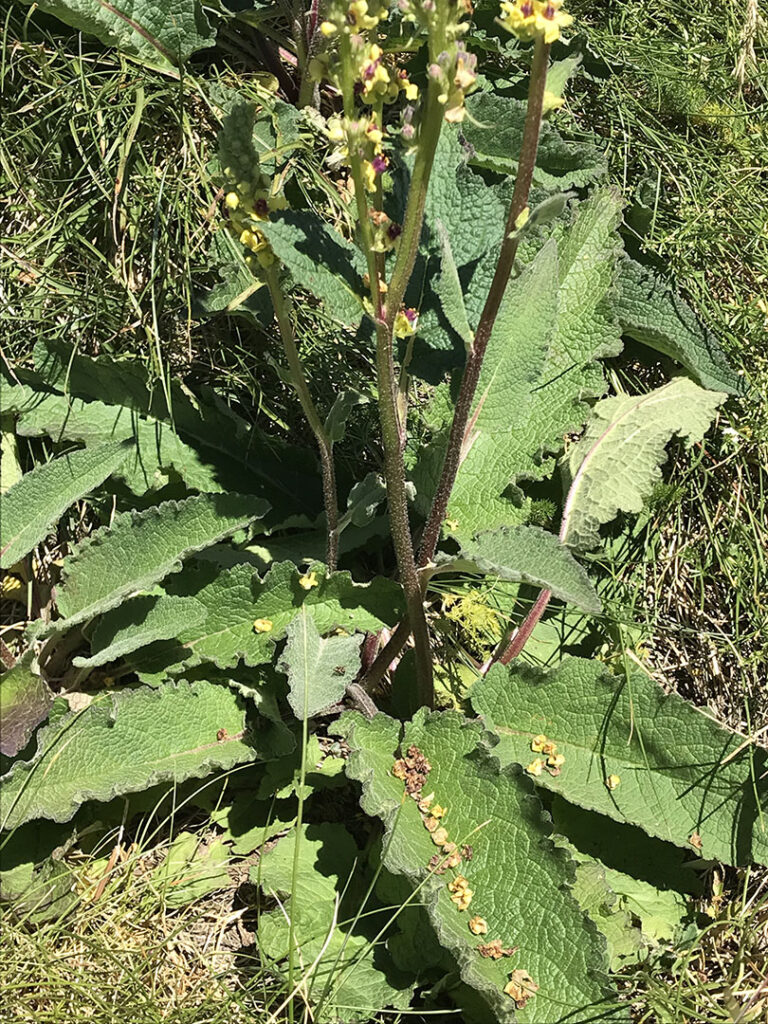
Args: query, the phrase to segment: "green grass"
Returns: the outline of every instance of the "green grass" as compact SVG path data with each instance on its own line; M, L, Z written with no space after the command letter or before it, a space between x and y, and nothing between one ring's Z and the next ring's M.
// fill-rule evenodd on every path
M618 3L571 0L569 7L590 33L591 58L559 123L604 138L613 177L628 196L628 242L667 269L717 332L753 387L748 398L730 404L704 447L675 455L675 491L661 489L645 520L619 534L603 567L610 615L606 632L664 681L748 734L768 727L768 351L764 343L768 317L768 29L759 21L753 38L743 34L748 1L628 0ZM301 429L294 401L267 360L268 334L232 316L203 320L195 315L196 295L217 280L211 266L219 223L215 190L205 170L214 151L217 122L201 83L214 79L253 92L247 47L222 50L208 67L196 62L180 82L102 50L19 3L8 9L0 68L0 100L5 111L0 139L0 345L6 362L27 361L35 340L62 338L90 354L109 353L142 360L160 382L171 373L214 385L267 428L284 433ZM171 833L167 830L127 852L98 901L92 898L116 839L93 853L68 853L80 900L64 919L31 927L3 910L0 999L12 1024L81 1019L138 1024L266 1020L283 991L253 958L248 972L235 968L221 938L234 928L236 885L191 907L170 913L147 879ZM724 897L709 903L711 925L627 980L639 1022L762 1021L768 1009L764 970L768 955L768 875L732 875L723 879ZM306 311L298 311L311 377L324 381L322 400L344 382L350 352ZM616 386L633 386L655 371L630 354L614 366ZM475 657L495 633L485 620L467 645ZM371 458L368 425L361 419L353 446L365 460ZM453 620L446 641L448 651L462 634Z

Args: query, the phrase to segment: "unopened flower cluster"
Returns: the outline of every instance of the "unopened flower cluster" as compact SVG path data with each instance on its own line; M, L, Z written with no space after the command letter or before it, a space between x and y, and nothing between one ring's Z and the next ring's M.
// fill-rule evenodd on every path
M561 9L563 0L502 0L499 23L523 41L541 37L545 43L550 44L560 39L561 30L571 25L573 21L573 17Z
M240 180L231 185L225 196L225 203L230 212L230 222L232 230L238 239L249 251L246 261L252 267L254 260L263 268L271 266L275 261L275 257L259 225L269 220L270 213L287 207L284 197L271 194L269 179L258 173L249 180ZM232 181L232 172L230 168L225 168L225 175Z

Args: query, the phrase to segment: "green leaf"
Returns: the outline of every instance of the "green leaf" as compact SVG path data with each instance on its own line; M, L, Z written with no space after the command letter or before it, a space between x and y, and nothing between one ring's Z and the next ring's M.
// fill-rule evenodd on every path
M222 839L218 838L206 844L202 842L200 836L190 832L181 832L176 836L162 861L152 872L152 881L160 889L166 906L174 908L187 905L215 891L229 886L230 882L227 870L228 854Z
M34 822L21 827L2 837L2 856L0 860L0 901L12 906L14 915L33 925L61 917L80 901L80 894L75 891L73 873L63 861L64 854L72 841L73 829L49 822Z
M289 688L288 701L296 717L301 720L315 715L322 710L339 701L343 697L348 683L356 677L360 666L361 636L333 636L323 640L316 626L314 619L304 606L287 628L287 643L277 668L288 675Z
M157 641L175 638L182 632L199 626L205 618L205 609L182 597L147 595L126 600L117 608L103 616L99 621L91 637L92 657L73 657L75 667L91 669L123 657L132 652Z
M473 152L470 160L472 164L504 174L516 175L527 105L523 101L486 92L479 92L467 98L467 109L470 116L462 126L462 131ZM543 123L533 181L550 189L582 187L606 174L605 156L591 144L566 142L550 124Z
M131 446L128 442L114 442L63 455L34 469L28 473L3 496L3 508L0 520L0 567L8 568L33 549L54 527L66 509L107 479L126 457Z
M216 37L202 11L202 5L195 0L122 0L119 6L92 0L39 0L38 8L80 31L93 36L106 45L116 47L139 58L141 62L151 67L165 68L182 64L194 51L214 45Z
M596 546L600 541L599 527L613 520L619 512L639 512L661 476L660 465L666 458L666 446L673 435L680 435L690 444L701 439L726 395L701 389L687 378L680 377L646 395L634 396L615 396L596 403L582 439L568 450L565 462L571 481L563 514L560 536L564 543L573 548L587 550Z
M252 853L281 832L294 826L296 818L295 810L283 804L277 808L274 800L254 801L253 793L250 789L246 792L236 795L231 804L222 808L212 808L210 816L212 822L225 831L222 838L225 843L231 844L231 855L245 857Z
M351 748L347 773L363 784L362 808L385 822L383 865L392 873L406 876L418 892L442 945L454 955L463 981L483 995L496 1021L546 1022L627 1018L625 1012L611 1001L598 975L606 969L604 940L591 928L568 890L574 869L565 851L556 852L548 840L550 829L530 783L515 769L501 770L484 747L482 726L454 712L431 714L421 710L400 737L400 724L381 714L369 721L351 713L343 718L341 728ZM441 822L461 852L466 843L472 847L471 857L441 876L429 871L430 860L438 849L424 825L417 803L406 796L403 782L392 773L398 749L407 754L415 745L431 766L421 794L434 793L434 803L446 808ZM513 970L525 969L539 986L537 994L515 1014L514 1000L503 991ZM459 872L465 876L474 894L468 911L461 912L451 900L448 885ZM520 947L513 956L495 960L481 956L476 946L498 939L504 948ZM477 914L487 922L488 932L479 939L471 933L467 921Z
M531 764L537 756L531 749L531 740L542 733L555 742L566 759L559 776L544 771L536 779L537 784L562 795L566 800L620 821L638 825L651 835L685 847L700 849L702 856L731 864L768 863L768 754L715 722L674 693L666 695L644 672L637 671L623 679L610 675L600 663L567 656L558 668L546 673L522 664L507 670L497 665L473 686L471 705L491 723L501 741L494 751L503 763ZM606 783L613 776L620 781L611 790Z
M716 336L700 323L690 306L661 278L648 268L626 257L619 263L618 293L613 304L625 334L677 361L704 387L733 394L743 394L745 390L744 380L731 366Z
M30 647L15 665L0 678L0 754L14 758L28 743L34 730L47 716L53 702L53 695L45 681L34 670L34 650Z
M180 568L184 557L218 541L262 517L268 509L267 503L260 499L234 494L203 494L178 502L166 502L140 513L130 511L117 516L111 526L100 529L80 544L72 555L65 560L62 570L62 582L57 589L56 598L58 607L69 626L115 607L128 595L147 588Z
M275 642L284 637L286 628L303 606L310 608L318 629L323 634L340 627L349 632L376 631L385 626L393 626L404 613L402 590L394 581L378 578L367 584L355 584L348 572L338 572L326 578L320 566L315 569L318 586L305 590L300 583L301 575L292 562L276 563L261 581L251 565L245 564L220 573L215 566L195 562L182 573L166 582L165 589L172 595L186 600L190 608L203 608L203 624L181 629L175 642L152 652L162 662L164 654L171 654L171 660L194 665L208 660L222 668L235 665L242 658L249 667L273 660ZM111 613L115 621L115 636L123 636L131 627L131 619L123 619L123 608ZM131 661L135 667L149 669L154 661L137 655ZM256 632L253 624L258 620L268 620L272 627L263 632Z
M363 289L361 277L363 271L362 260L359 250L327 225L323 219L307 211L296 212L286 211L259 225L276 255L289 271L297 285L307 289L324 302L327 314L344 325L357 327L363 315L362 299Z
M301 745L297 744L293 750L283 757L272 760L265 766L262 778L256 791L257 799L285 799L294 795L306 800L313 794L325 789L334 789L347 784L344 774L345 760L322 747L317 736L311 735L306 745L304 760L304 786L300 786L301 774Z
M437 219L437 229L442 251L441 274L437 283L437 293L447 320L465 344L467 351L472 349L474 335L469 323L464 301L462 286L451 248L450 240L441 220Z
M286 729L263 720L247 730L244 702L232 689L204 681L171 683L158 689L143 688L98 696L83 712L66 714L39 732L36 758L28 762L17 762L1 782L0 801L2 828L12 829L26 821L40 817L67 822L86 800L106 801L123 794L143 790L156 783L202 777L215 768L228 769L240 763L269 758L284 753L292 741Z
M329 439L332 443L343 440L345 435L347 422L354 408L360 405L365 404L369 401L368 396L354 390L350 389L340 392L337 396L327 417L324 426Z
M540 480L552 471L552 459L545 456L562 449L564 436L580 427L589 411L584 399L604 393L603 369L596 360L621 349L619 332L605 300L613 281L617 245L616 230L620 206L615 192L605 189L578 207L573 225L561 240L546 243L526 270L508 285L482 367L464 447L464 457L448 507L448 518L457 521L456 533L465 538L481 530L522 522L527 510L503 495L511 483L525 479ZM448 427L443 427L422 457L414 475L417 489L422 501L434 492L447 440ZM437 400L446 405L444 392Z
M607 940L611 970L618 971L628 963L635 963L640 960L646 947L640 929L634 926L629 910L622 906L622 900L609 886L604 869L596 860L584 860L577 864L573 893L579 904Z
M361 528L369 524L377 509L386 498L386 487L383 479L378 473L369 473L363 480L355 484L350 491L347 502L347 510L341 518L339 525L339 531L343 530L350 523L356 527Z
M585 571L555 535L534 526L502 527L495 530L478 533L473 539L462 543L460 560L448 559L448 565L459 565L466 560L481 573L513 582L523 582L552 591L555 597L572 604L593 615L599 614L601 610L600 600Z
M323 1021L369 1021L380 1010L387 1007L406 1008L413 992L412 976L396 969L381 940L376 944L377 932L385 926L392 911L377 911L366 905L363 915L355 922L357 908L345 888L355 869L358 852L352 837L338 824L304 825L299 833L295 829L265 853L251 872L251 880L281 899L277 910L259 915L258 942L260 953L279 963L287 958L292 919L296 965L300 964L303 992L314 1007L313 1019ZM294 865L295 843L300 843L298 865Z

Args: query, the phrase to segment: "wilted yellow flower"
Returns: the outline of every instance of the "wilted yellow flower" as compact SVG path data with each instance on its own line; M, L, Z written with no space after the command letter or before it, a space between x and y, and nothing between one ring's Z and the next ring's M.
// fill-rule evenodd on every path
M528 972L523 969L517 969L512 974L509 982L503 991L512 998L519 1009L523 1009L529 999L533 997L540 988L533 980Z
M314 570L301 576L299 580L299 585L304 589L308 591L320 584L317 578L317 574Z
M535 752L541 752L543 749L543 744L547 742L547 738L545 734L540 734L531 739L531 750Z
M487 921L478 915L474 917L468 922L468 926L472 933L475 935L487 934L488 930Z
M272 620L265 618L261 618L254 621L253 626L254 633L266 633L272 631L273 627L273 623Z
M616 789L620 784L621 781L619 776L615 774L610 774L605 780L605 784L608 789L612 791Z
M438 804L434 804L436 805L431 809L431 813L434 818L442 818L447 810Z
M542 774L545 763L543 758L537 758L524 768L526 772L534 776L539 776Z
M441 846L448 840L448 833L446 829L441 826L431 833L432 842L436 845Z
M565 756L561 754L551 754L547 759L547 767L560 770L565 762Z

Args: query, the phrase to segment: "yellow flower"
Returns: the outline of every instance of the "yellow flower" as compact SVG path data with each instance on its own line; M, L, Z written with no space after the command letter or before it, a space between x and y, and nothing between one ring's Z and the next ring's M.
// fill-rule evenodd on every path
M261 618L254 621L253 626L253 631L257 633L264 633L271 632L273 628L273 623L271 619Z
M355 2L350 3L347 18L347 22L350 28L356 32L374 29L378 24L379 20L384 20L389 15L385 8L377 17L372 16L368 14L369 6L366 0L355 0Z
M441 826L431 833L432 842L436 845L441 846L448 840L448 833L446 829Z
M605 784L607 788L611 791L617 789L621 781L619 775L613 774L608 776L605 780Z
M475 935L487 934L488 930L487 921L478 915L472 918L468 923L470 931Z
M529 765L524 768L526 772L534 776L540 776L543 772L545 761L541 758L535 758Z
M240 202L240 198L236 192L232 191L227 194L225 198L225 202L228 208L233 210L237 208Z
M419 316L418 311L412 308L402 309L397 315L394 322L394 333L396 337L402 339L415 334L417 328Z
M543 38L545 43L551 44L560 38L561 29L566 28L572 24L573 20L572 16L560 10L563 0L502 0L500 5L501 9L500 24L521 39L528 40L537 37Z
M533 738L531 742L531 750L535 752L541 752L543 749L543 745L548 742L548 738L543 734L539 734Z
M327 38L330 38L338 32L337 26L333 23L329 21L323 21L320 26L320 33Z
M437 804L432 808L431 813L434 818L440 818L444 816L445 812L445 808L438 804Z
M565 756L561 754L556 754L552 753L547 759L547 766L551 768L558 769L562 768L562 767L565 762Z
M304 589L308 591L320 584L317 578L317 574L314 570L301 576L299 580L299 585Z

